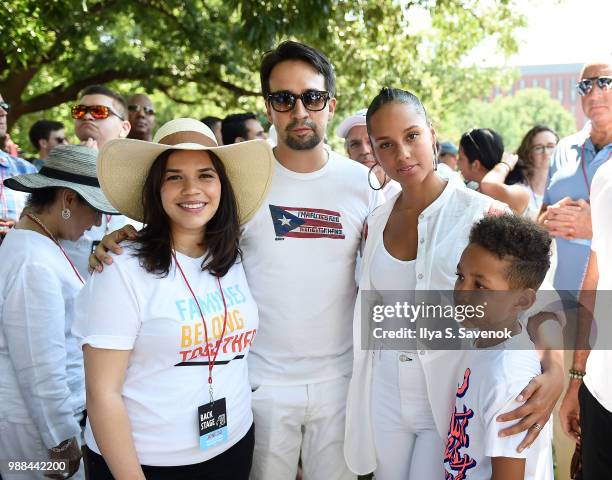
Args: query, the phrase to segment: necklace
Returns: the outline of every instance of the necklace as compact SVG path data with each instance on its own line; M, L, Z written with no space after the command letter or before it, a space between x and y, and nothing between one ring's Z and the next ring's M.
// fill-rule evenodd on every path
M59 242L43 223L43 222L31 213L26 213L25 216L26 216L40 227L45 233L60 249L70 264L74 272L82 284L85 284L85 282L78 271L66 252Z

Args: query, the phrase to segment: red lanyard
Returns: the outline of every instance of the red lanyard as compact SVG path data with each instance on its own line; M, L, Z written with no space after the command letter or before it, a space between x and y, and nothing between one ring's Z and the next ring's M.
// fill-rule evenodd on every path
M205 340L206 346L205 348L208 359L208 368L209 372L208 379L211 404L213 401L212 372L226 330L227 320L227 306L222 288L220 282L220 277L216 277L224 306L224 318L223 329L220 337L217 341L217 346L215 350L214 355L211 360L210 350L208 347L209 342L208 339L207 327L203 313L199 302L177 258L174 250L171 251L176 265L199 310L204 328Z
M580 161L583 175L587 189L589 197L590 197L590 184L589 184L585 166L584 157L584 142L581 148L581 159Z
M584 161L584 142L581 148L581 161L580 159L583 175L589 196L590 198L590 184L589 184ZM612 157L612 153L608 157L607 161L611 159Z
M60 249L70 264L74 272L82 284L85 284L85 282L64 249L59 242L41 221L36 217L30 213L26 213L25 215L43 229L43 230L50 238Z

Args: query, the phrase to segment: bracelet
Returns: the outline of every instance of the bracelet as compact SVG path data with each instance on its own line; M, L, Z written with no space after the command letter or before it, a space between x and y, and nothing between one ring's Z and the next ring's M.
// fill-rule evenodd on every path
M513 170L513 167L509 164L503 160L498 163L501 164L507 167L509 172Z
M63 452L69 448L72 443L73 439L74 438L71 438L64 441L57 446L49 449L55 453L59 453Z
M582 380L583 378L586 374L586 372L578 370L570 369L569 372L569 378L572 379Z

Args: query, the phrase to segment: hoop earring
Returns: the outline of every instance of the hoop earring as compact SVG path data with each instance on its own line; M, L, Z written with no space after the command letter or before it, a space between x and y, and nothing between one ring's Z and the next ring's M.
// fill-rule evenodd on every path
M379 188L375 188L372 184L371 179L371 175L373 171L374 168L379 165L377 161L372 167L370 167L368 174L368 183L371 189L375 191L378 191L383 189L387 182L387 177L385 173L385 178L382 184Z
M62 218L65 220L66 220L70 219L71 215L71 213L70 209L66 208L64 208L61 213Z
M434 143L433 150L433 170L437 172L439 160L438 157L438 152L435 144Z

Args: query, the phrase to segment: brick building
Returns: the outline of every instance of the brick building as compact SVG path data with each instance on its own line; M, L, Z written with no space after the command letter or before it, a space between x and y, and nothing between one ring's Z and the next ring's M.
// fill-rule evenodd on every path
M552 65L540 65L519 67L520 77L512 86L512 95L521 89L530 88L542 88L548 90L552 98L557 100L562 104L565 109L573 115L576 121L576 128L580 129L584 126L586 119L581 107L580 99L575 88L583 64L554 64ZM496 91L495 96L500 92Z

